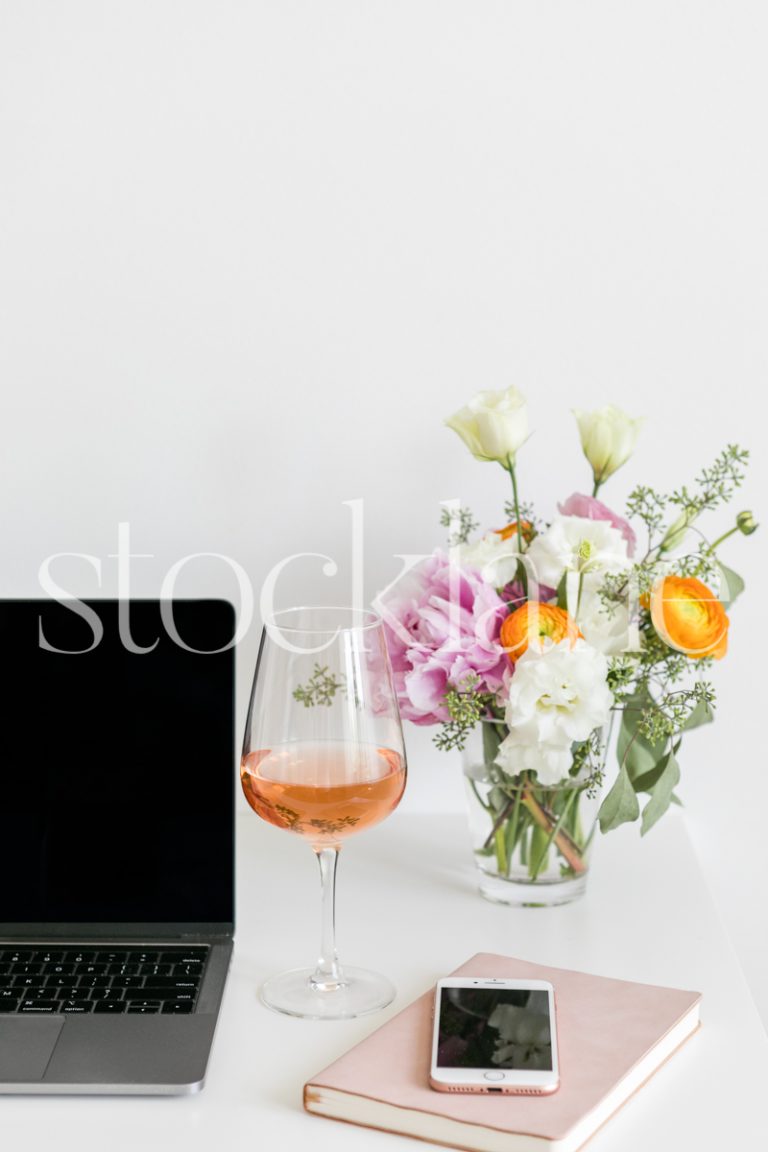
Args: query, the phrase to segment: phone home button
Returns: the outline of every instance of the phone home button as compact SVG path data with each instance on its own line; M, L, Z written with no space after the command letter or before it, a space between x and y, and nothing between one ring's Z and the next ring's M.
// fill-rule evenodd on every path
M505 1073L498 1071L490 1071L485 1073L484 1074L484 1078L488 1081L493 1081L497 1082L505 1079Z

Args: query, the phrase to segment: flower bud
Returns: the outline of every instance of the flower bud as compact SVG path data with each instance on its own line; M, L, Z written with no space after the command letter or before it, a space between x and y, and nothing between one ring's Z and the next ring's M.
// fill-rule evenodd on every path
M685 509L669 527L660 545L660 552L670 552L676 550L681 544L689 527L696 518L696 513L691 509Z
M742 511L737 515L736 520L739 530L745 535L750 535L756 531L759 526L754 517L752 511Z
M516 387L512 386L504 391L484 391L477 394L467 406L446 420L446 425L456 431L476 458L483 461L496 461L506 468L515 461L516 452L528 438L529 434L526 400Z
M600 485L628 460L634 449L642 420L633 418L614 406L609 405L593 412L586 412L574 409L584 453L592 468L595 484Z

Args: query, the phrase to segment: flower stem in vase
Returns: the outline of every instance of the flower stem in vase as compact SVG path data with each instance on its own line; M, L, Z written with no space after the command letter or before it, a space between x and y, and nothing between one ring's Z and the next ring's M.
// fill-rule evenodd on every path
M578 852L576 845L567 832L563 829L563 825L569 820L572 812L577 811L574 805L578 790L574 788L570 792L560 814L547 837L546 842L538 858L530 861L530 876L532 880L537 879L539 873L547 864L549 850L552 843L560 834L568 840L572 846L574 851ZM579 853L579 860L582 872L584 870L583 859ZM558 843L559 851L568 859L563 850ZM575 872L577 870L569 859L569 863Z
M563 817L553 823L553 814L548 814L529 790L525 790L522 802L538 826L551 834L550 842L553 840L558 850L574 873L581 874L587 870L580 849L568 833L561 826ZM577 789L573 789L572 795L566 803L566 807L573 802ZM542 870L540 864L537 871Z

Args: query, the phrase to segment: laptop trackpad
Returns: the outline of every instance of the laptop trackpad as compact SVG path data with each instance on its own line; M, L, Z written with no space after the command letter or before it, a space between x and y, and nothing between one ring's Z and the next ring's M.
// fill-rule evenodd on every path
M0 1082L19 1083L33 1083L42 1079L64 1023L62 1017L23 1017L10 1015L0 1018Z

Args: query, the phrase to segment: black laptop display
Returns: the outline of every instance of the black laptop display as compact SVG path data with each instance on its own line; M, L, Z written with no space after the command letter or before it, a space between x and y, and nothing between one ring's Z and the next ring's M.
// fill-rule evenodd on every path
M69 1085L65 1041L72 1028L88 1029L87 1017L154 1015L159 1028L169 1015L187 1015L182 1047L190 1050L193 1030L209 1045L230 953L234 916L234 610L223 600L182 601L158 602L0 600L0 901L0 1032L13 1017L55 1016L62 1033L53 1059L46 1059L45 1079ZM100 1085L101 1064L95 1054L92 1078L78 1065L84 1091L181 1091L203 1080L207 1048L192 1069L185 1054L180 1070L148 1060L123 1070ZM0 1044L0 1080L32 1081ZM146 1032L150 1048L158 1040Z

